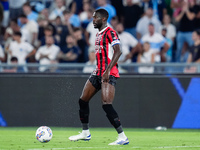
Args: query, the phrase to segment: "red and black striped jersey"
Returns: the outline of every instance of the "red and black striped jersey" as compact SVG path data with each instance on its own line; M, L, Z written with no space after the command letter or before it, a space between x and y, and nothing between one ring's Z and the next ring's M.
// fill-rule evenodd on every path
M116 44L120 44L120 41L118 36L115 30L110 27L106 27L98 33L97 32L95 43L95 47L97 63L96 70L92 73L99 76L102 76L106 69L109 64L110 63L114 53L114 51L112 47L113 46ZM111 75L116 76L114 77L119 77L119 73L117 65L117 62L114 67L111 69L110 74Z

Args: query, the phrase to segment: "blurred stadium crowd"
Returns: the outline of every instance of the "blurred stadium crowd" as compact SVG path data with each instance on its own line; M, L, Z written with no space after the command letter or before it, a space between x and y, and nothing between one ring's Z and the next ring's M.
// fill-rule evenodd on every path
M122 51L122 55L119 60L120 64L141 63L166 63L177 62L200 63L200 0L1 0L1 16L2 20L1 25L0 48L0 62L11 64L39 63L44 65L62 63L85 63L89 65L95 64L95 37L98 30L93 28L92 19L94 9L103 8L109 12L108 25L114 28L118 33L121 41ZM148 72L150 73L154 71L154 67L140 67L138 72ZM40 66L39 70L43 72L48 69ZM90 72L94 68L87 68L84 72ZM195 72L195 67L193 71Z

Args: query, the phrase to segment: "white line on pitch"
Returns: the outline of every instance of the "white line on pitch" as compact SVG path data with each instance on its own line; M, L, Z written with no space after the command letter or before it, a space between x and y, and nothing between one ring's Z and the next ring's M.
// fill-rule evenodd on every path
M41 148L27 149L28 150L61 150L76 149L109 149L107 148L111 149L113 148L113 149L117 147L110 147L110 146L108 147L76 147L60 148L47 148L43 149L45 148ZM193 148L197 147L195 148L200 148L200 145L196 145L198 146L168 146L152 147L138 147L140 146L136 147L129 147L133 149L144 148L158 149L162 149L177 148ZM118 147L121 148L127 148L125 147Z
M176 148L196 148L194 147L199 148L200 148L200 145L196 146L167 146L153 147L132 147L133 149L140 148L145 148L158 149L163 149Z

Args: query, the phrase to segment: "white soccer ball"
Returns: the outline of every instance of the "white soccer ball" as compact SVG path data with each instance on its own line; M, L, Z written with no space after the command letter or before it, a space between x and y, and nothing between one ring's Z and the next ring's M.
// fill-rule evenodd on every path
M36 131L36 137L39 142L44 143L49 142L52 138L53 134L51 129L49 127L45 126L43 126L39 127Z

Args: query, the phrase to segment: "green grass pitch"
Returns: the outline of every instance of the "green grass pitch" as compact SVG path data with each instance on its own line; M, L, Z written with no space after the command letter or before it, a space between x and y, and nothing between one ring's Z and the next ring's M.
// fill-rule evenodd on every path
M37 127L25 127L13 128L9 127L3 128L5 127L0 127L0 150L61 150L112 150L120 149L125 150L200 150L200 130L193 130L173 129L169 129L166 131L157 131L153 129L143 129L125 128L124 130L130 141L129 145L117 146L109 146L108 144L116 139L117 135L116 131L112 128L92 128L90 129L92 137L91 141L82 141L72 142L68 140L68 137L72 135L78 134L79 131L81 131L80 128L71 128L51 127L53 133L53 137L51 141L47 143L41 143L36 140L35 134Z

